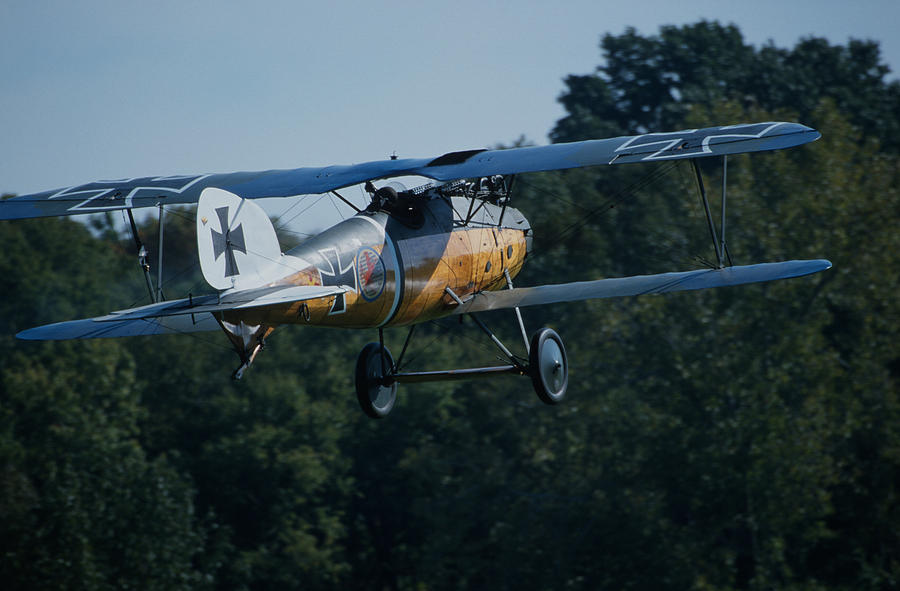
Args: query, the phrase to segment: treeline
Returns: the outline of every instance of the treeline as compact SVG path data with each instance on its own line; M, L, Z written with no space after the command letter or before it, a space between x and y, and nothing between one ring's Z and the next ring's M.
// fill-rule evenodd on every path
M728 251L736 264L803 258L829 258L835 267L817 276L761 285L525 310L529 330L551 324L566 340L571 366L569 398L557 408L540 404L526 379L401 386L397 408L385 421L367 420L357 407L351 379L355 355L373 334L294 327L279 328L241 383L228 378L237 361L221 334L55 343L19 343L11 335L34 325L105 313L146 299L129 241L101 222L94 229L70 220L0 222L0 509L0 576L4 589L461 589L892 589L900 587L900 435L898 305L900 84L890 81L876 43L855 41L843 46L808 38L790 49L748 46L736 27L702 22L643 37L632 30L602 38L603 64L593 74L569 77L561 100L567 111L551 134L558 141L750 121L797 120L823 131L821 141L783 152L729 158ZM536 227L535 253L516 283L521 285L696 268L714 257L690 171L684 163L587 169L522 177L513 198ZM423 369L492 362L493 350L474 326L454 320L424 325L414 340L414 365ZM190 211L168 217L168 297L200 292ZM518 342L511 313L484 317L510 345ZM719 161L702 165L716 207L721 176ZM387 344L399 350L406 331L389 331Z

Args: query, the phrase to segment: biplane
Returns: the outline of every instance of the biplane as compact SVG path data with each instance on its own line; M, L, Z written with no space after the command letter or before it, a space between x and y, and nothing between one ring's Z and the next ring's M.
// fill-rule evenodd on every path
M0 220L126 210L153 303L98 317L57 323L21 331L16 337L31 340L85 339L223 330L241 360L233 376L240 379L277 326L293 324L376 330L379 338L362 348L355 367L356 394L364 413L375 418L385 417L395 405L398 383L461 379L511 374L529 377L539 399L553 405L564 397L568 383L568 360L561 336L545 326L528 337L519 308L543 304L703 289L798 277L830 268L828 260L800 260L731 266L725 239L725 185L728 155L788 148L819 139L818 131L795 122L765 122L498 150L474 149L420 159L388 159L353 165L185 176L151 177L104 181L12 198L0 202ZM697 270L516 288L512 282L531 253L532 230L526 217L511 204L515 176L529 172L686 159L692 163L716 256L716 265ZM137 234L132 209L160 208L160 265L164 206L196 203L196 235L200 266L211 293L164 301L158 288L154 293L146 252ZM417 324L450 315L469 315L502 353L503 365L432 371L405 371L403 362ZM283 254L272 221L254 199L276 197L299 199L330 192L356 209L356 213ZM481 312L513 309L526 354L516 355L478 318ZM697 161L713 157L721 157L723 169L721 222L717 231ZM384 329L409 326L403 348L396 360L384 343ZM337 190L363 184L371 202L364 209L353 206ZM408 190L386 180L401 177L426 177L431 182Z

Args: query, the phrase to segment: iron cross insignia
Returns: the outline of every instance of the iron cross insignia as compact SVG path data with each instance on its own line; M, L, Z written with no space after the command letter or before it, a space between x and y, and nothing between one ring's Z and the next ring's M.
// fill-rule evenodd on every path
M242 224L232 229L228 227L229 207L222 207L215 210L219 219L221 231L212 230L211 234L213 243L214 259L217 260L224 252L225 258L225 277L229 277L237 275L240 273L236 263L234 252L236 250L246 255L246 249L243 232Z

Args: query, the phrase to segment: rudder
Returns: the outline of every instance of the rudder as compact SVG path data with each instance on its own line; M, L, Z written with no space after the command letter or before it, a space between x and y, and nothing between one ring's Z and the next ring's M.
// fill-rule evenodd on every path
M260 206L225 190L214 188L207 188L202 191L198 203L196 226L198 250L202 273L209 284L216 289L249 289L263 286L286 274L282 264L282 255L276 233L268 216Z

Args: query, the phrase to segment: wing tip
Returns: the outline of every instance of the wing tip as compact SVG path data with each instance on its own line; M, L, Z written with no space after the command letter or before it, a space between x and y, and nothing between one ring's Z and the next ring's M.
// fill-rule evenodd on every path
M815 272L818 272L830 269L834 266L831 261L827 259L818 259L815 261L821 265Z
M21 331L15 334L15 338L20 340L27 341L32 341L49 340L36 335L36 332L40 327L37 328L32 328Z

